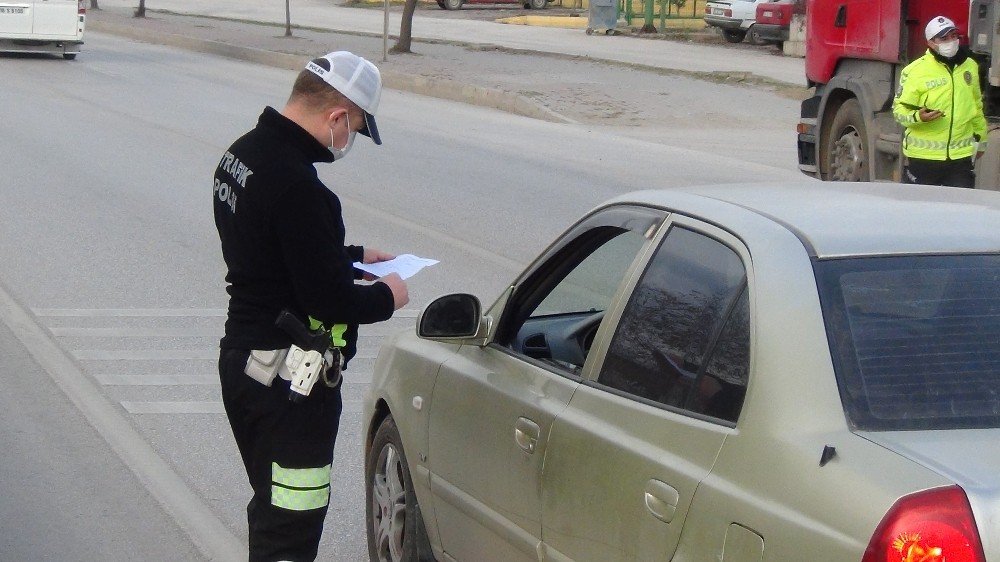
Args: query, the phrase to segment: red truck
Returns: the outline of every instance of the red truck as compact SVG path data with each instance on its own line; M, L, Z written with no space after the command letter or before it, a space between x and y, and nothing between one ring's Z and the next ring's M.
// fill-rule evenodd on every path
M995 56L994 49L1000 49L998 22L1000 11L993 0L913 0L806 0L806 72L808 85L815 88L814 95L802 102L798 132L799 167L804 173L826 180L849 181L899 181L902 167L901 148L902 130L892 116L892 102L901 71L906 64L927 50L923 28L932 16L943 15L954 20L978 60L983 76L984 107L989 121L997 120L1000 98L1000 72L994 67L1000 56ZM996 189L1000 182L1000 169L991 150L979 165L977 185Z

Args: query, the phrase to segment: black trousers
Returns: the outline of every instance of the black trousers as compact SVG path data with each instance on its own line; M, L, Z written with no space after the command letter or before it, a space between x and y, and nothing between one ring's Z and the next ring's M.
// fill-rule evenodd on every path
M963 159L940 161L909 158L904 173L904 183L971 188L975 188L975 178L973 157L961 158Z
M247 507L249 538L249 558L250 562L293 561L310 561L316 558L330 496L330 471L342 407L341 388L330 389L319 381L302 403L293 403L288 399L289 383L277 377L269 388L244 373L249 350L222 349L220 355L219 366L223 403L253 491L253 496Z

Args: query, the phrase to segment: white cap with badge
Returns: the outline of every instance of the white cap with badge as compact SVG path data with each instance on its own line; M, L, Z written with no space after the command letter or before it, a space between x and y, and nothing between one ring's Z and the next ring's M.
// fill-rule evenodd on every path
M927 41L940 37L952 30L957 30L957 27L951 19L943 16L938 16L931 19L928 23L925 29L925 36Z
M358 132L370 137L376 145L380 145L381 141L376 124L374 115L379 104L382 85L380 72L373 63L348 51L336 51L310 61L305 68L320 77L328 84L361 108L365 114L365 127Z

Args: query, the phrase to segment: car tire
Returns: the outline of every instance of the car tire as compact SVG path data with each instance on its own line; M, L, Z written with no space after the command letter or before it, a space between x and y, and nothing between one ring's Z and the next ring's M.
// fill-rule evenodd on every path
M529 0L528 3L529 7L536 10L545 9L549 0Z
M730 43L739 43L743 41L746 36L746 31L739 29L723 29L722 33L725 40Z
M442 0L444 9L449 10L457 10L461 8L463 4L463 0Z
M870 154L866 128L861 106L857 99L851 98L844 102L838 110L832 122L827 142L827 179L834 181L870 181Z
M76 59L78 54L76 53L65 53L62 55L65 60L74 60Z
M445 0L437 0L437 5L442 9L447 9L446 5L444 1Z
M761 38L759 33L755 25L751 25L746 32L746 39L749 44L757 46L765 45L768 42Z
M414 490L409 468L396 424L391 414L380 425L375 435L366 463L365 477L366 487L366 515L369 556L372 562L421 562L434 560L429 541Z

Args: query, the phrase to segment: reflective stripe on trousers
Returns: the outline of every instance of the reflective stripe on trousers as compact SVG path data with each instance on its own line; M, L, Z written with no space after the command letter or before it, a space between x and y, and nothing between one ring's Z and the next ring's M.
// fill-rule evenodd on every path
M293 469L281 467L278 463L272 461L271 470L272 477L271 496L271 504L281 508L296 511L302 511L318 509L328 505L330 494L330 475L331 465L315 468L307 468Z

